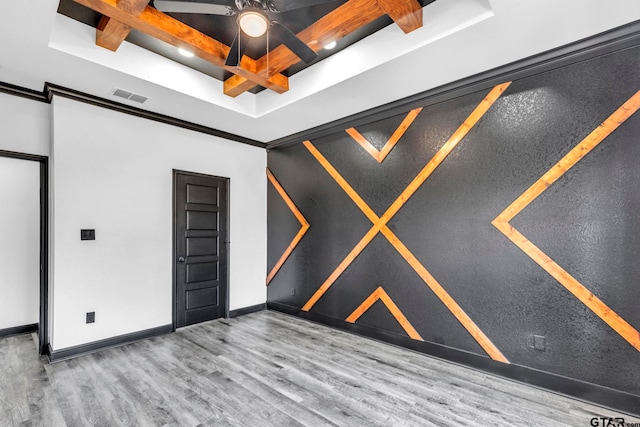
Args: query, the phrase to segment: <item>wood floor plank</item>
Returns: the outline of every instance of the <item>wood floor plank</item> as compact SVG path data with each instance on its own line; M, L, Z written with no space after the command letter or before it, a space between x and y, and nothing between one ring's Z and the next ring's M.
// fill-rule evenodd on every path
M317 352L313 353L300 348L290 349L296 352L296 358L288 361L286 369L290 370L292 375L296 376L292 381L300 382L319 381L320 385L325 384L329 386L325 393L342 395L342 401L358 408L358 412L364 415L370 412L368 399L372 393L377 397L377 405L386 410L390 414L394 413L391 409L400 410L403 402L378 390L368 389L364 392L360 384L359 376L351 374L342 366L331 363L321 363L317 356ZM287 353L282 353L287 347L283 345L285 341L280 341L279 346L268 350L267 356L274 360L278 360L284 364L288 357ZM393 415L387 415L376 420L386 425L393 419ZM395 420L394 425L402 425L402 420ZM246 335L246 339L252 339L251 335ZM289 336L289 341L294 337ZM409 405L415 404L412 401Z
M520 425L565 426L588 425L593 416L624 417L627 422L640 422L635 418L572 399L429 357L421 354L271 311L264 311L232 319L222 319L182 328L175 333L53 364L47 364L37 353L36 343L29 334L0 339L0 426L231 426L425 426L505 426Z
M455 407L456 412L481 419L485 408L484 401L486 400L487 376L468 369L468 375L461 375L457 365L447 364L437 370L428 369L424 364L424 354L408 353L403 349L391 348L383 352L378 351L376 345L386 346L374 341L364 344L350 339L350 334L334 337L340 348L351 350L346 357L356 364L358 359L350 356L356 353L369 363L374 362L374 366L383 365L385 369L362 370L361 380L365 381L370 372L375 372L374 380L385 372L390 372L389 378L380 377L392 390L405 390L413 396L436 405ZM529 417L546 420L551 423L556 420L548 419L547 403L555 399L556 395L548 393L548 397L540 402L532 401L530 407L525 407L515 415L510 413L508 423L517 422L520 418L525 424ZM489 386L494 385L493 390L495 394L492 398L497 404L510 405L513 401L511 395L502 390L514 383L517 388L522 386L509 381L496 378L494 381L489 381ZM455 388L462 387L466 387L464 404L454 404L455 396L459 393ZM493 408L491 418L499 417L502 412ZM307 336L299 345L304 348L304 342L312 342ZM287 342L295 341L295 337L290 333ZM400 378L406 379L403 383L393 382ZM414 381L416 377L423 379L419 384ZM565 417L561 414L555 414L556 419ZM451 381L447 378L458 378L457 381ZM342 356L339 352L333 352L338 357ZM532 392L537 389L527 388ZM287 324L287 330L292 326ZM433 408L426 407L426 411ZM571 420L567 418L569 425Z
M434 402L441 407L446 406L456 409L455 414L450 421L465 425L465 420L458 415L465 412L469 419L478 418L477 407L464 407L459 404L459 396L443 393L441 389L431 387L429 383L422 381L418 385L423 387L422 393L416 388L415 376L406 377L403 373L395 369L387 369L383 370L371 369L370 360L363 362L346 354L335 352L330 356L319 359L316 353L308 352L306 343L313 342L305 337L298 341L296 334L289 333L286 341L280 342L279 348L290 346L292 351L297 351L297 357L308 361L311 365L309 369L318 372L327 369L331 372L338 372L345 371L344 376L336 380L352 386L357 390L366 390L365 397L372 395L378 407L391 413L396 412L402 412L404 417L411 417L413 411L424 419L430 414L430 408L425 407L421 411L417 405L419 400ZM357 376L346 375L345 367L351 369L356 368ZM483 395L476 396L480 402L484 399ZM493 418L497 416L498 412L494 411ZM393 425L397 425L401 421L396 421ZM511 418L509 422L518 421ZM422 380L427 376L421 375Z
M287 352L296 353L296 358L293 365L300 372L311 372L324 383L331 385L332 390L347 396L347 400L354 400L357 405L370 413L376 409L383 409L387 414L408 411L416 404L415 397L409 392L403 393L387 385L393 378L383 373L380 375L372 373L374 380L369 380L361 374L367 367L356 369L356 374L346 367L361 367L356 360L350 360L344 357L339 359L334 356L324 356L324 360L318 358L317 350L309 349L306 344L310 340L303 338L299 340L297 334L289 334L286 340L280 340L274 356L283 359L287 357ZM406 420L398 419L393 415L378 421L394 425L403 425ZM414 418L410 413L404 412L403 418ZM246 339L255 339L247 329ZM414 424L420 419L413 419ZM375 407L367 410L370 405Z

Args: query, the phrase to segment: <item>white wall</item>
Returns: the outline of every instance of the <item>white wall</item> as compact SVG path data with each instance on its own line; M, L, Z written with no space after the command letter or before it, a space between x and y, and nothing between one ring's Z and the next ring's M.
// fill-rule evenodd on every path
M40 162L0 157L0 329L29 325L39 323L40 231Z
M53 253L51 283L53 319L51 345L56 350L172 323L172 170L176 169L230 178L230 310L266 302L266 150L108 110L55 96L52 106L53 112L52 170L53 196L51 225ZM80 241L81 228L96 228L96 241ZM96 311L96 323L87 325L84 314L90 311Z
M0 150L10 151L44 156L48 156L50 151L50 105L45 103L27 99L12 95L0 93Z

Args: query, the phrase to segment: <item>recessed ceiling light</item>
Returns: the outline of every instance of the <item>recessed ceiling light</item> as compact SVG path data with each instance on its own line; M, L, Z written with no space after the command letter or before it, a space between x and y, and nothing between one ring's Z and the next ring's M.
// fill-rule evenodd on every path
M333 41L329 43L325 45L324 44L324 49L330 50L336 47L337 43L336 41Z
M189 58L194 57L194 53L188 50L181 47L177 49L179 50L178 51L181 55Z

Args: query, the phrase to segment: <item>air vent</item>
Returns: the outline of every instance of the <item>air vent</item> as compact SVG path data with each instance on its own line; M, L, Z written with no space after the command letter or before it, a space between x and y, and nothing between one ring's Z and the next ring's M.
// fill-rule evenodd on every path
M112 95L132 101L139 103L143 103L148 100L148 97L138 94L122 89L118 88L114 88L111 92Z

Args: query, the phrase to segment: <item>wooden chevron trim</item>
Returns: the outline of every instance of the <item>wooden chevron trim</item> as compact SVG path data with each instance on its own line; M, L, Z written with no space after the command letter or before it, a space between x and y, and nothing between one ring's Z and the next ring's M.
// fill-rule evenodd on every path
M384 304L405 331L409 337L415 340L424 341L420 335L415 329L397 306L382 287L380 286L358 307L347 317L346 321L350 323L355 323L373 304L379 300Z
M266 279L266 285L268 286L279 270L298 244L309 228L311 227L305 218L281 185L269 169L267 167L266 171L268 179L283 199L291 211L300 223L301 227L298 232L269 273Z
M585 138L492 221L492 224L534 261L627 341L633 347L640 352L640 333L548 256L511 225L509 222L593 149L605 139L640 108L640 90L626 102Z
M410 111L389 139L381 150L377 150L369 141L354 128L345 129L347 134L348 134L366 150L378 163L382 163L404 134L422 110L424 108L420 107Z

